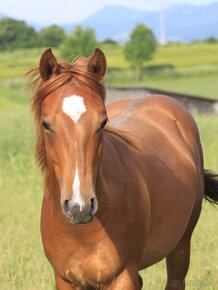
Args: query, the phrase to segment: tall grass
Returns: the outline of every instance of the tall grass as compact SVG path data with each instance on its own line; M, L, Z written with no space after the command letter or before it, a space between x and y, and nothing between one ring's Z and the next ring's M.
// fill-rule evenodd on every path
M42 194L41 177L33 159L33 149L34 131L31 117L26 107L14 105L16 107L0 108L0 125L1 129L0 148L0 177L0 205L0 229L1 235L0 258L0 290L19 290L52 289L52 282L51 271L46 262L43 253L40 241L39 224L40 205ZM48 285L51 285L50 289Z

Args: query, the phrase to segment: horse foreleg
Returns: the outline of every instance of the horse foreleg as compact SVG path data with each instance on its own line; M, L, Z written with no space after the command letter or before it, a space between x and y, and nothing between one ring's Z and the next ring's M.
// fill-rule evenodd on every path
M141 290L142 288L142 280L137 271L133 271L126 269L115 279L114 279L110 286L107 288L105 289L116 290Z

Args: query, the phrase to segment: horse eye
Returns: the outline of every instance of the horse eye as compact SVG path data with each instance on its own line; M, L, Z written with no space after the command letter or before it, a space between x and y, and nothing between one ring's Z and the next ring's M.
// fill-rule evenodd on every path
M99 130L103 129L106 125L108 121L108 118L106 118L100 125L100 126Z
M51 131L51 125L44 121L42 122L42 126L45 130L50 131Z

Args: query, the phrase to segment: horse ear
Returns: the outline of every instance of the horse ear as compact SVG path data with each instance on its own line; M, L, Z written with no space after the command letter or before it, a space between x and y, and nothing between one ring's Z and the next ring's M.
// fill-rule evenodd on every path
M50 48L46 50L45 50L40 59L39 70L41 77L43 80L47 80L53 76L53 75L57 73L58 65L57 61L55 57L52 52L51 48Z
M98 48L96 48L93 54L89 59L88 66L88 70L97 76L97 77L100 81L104 76L107 68L107 66L106 58L103 52Z

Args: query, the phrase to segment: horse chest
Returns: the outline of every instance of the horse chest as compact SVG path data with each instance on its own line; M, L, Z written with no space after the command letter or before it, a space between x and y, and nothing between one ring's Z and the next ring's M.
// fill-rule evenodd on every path
M118 275L120 271L123 266L119 257L114 247L110 247L110 250L100 244L99 246L92 249L81 249L73 254L69 257L68 261L64 267L64 277L71 283L75 285L81 289L85 289L88 287L92 287L96 289L101 289L101 286L105 285L110 282Z

